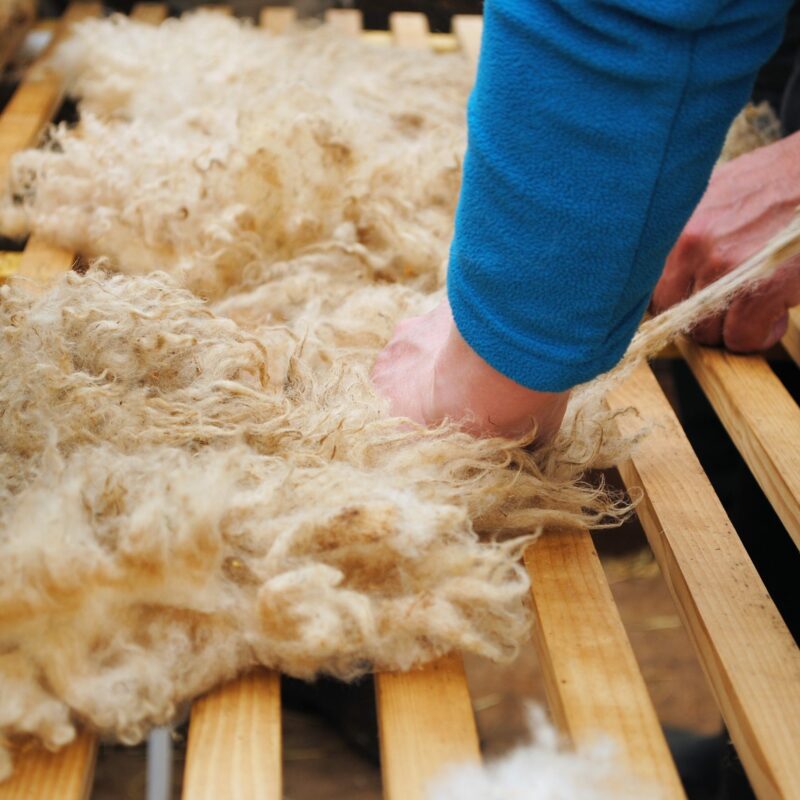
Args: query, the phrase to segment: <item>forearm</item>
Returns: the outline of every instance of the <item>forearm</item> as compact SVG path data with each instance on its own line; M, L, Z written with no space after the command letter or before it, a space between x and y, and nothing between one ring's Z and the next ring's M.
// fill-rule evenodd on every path
M493 367L523 386L545 391L560 391L594 376L615 364L631 338L670 248L701 195L731 118L746 99L755 71L778 43L785 4L752 1L726 4L724 14L717 13L718 2L666 3L648 19L633 0L602 3L531 0L489 0L485 10L485 30L479 72L469 111L469 143L448 279L449 296L457 326L470 346Z

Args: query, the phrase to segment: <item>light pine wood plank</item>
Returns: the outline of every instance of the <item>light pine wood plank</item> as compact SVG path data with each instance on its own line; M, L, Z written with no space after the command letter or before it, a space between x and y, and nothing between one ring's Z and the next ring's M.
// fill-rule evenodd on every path
M19 151L35 144L44 128L49 122L61 103L62 95L60 82L52 77L34 81L23 81L7 104L0 118L0 185L5 186L8 180L10 162L13 155Z
M452 26L453 32L462 49L472 64L477 65L479 57L483 23L482 15L454 15L452 19Z
M43 288L54 282L60 276L71 269L76 260L75 256L71 251L49 244L34 234L29 238L19 264L17 275L28 278Z
M182 798L188 800L278 800L282 797L280 679L278 674L264 669L258 669L215 689L194 702L191 713Z
M296 10L292 7L284 7L268 6L261 9L259 20L261 27L274 34L281 34L287 31L296 21Z
M224 16L233 16L233 9L227 4L210 3L208 4L204 4L198 7L201 10L220 14Z
M358 36L361 32L363 25L362 11L355 9L327 9L325 13L325 22L330 25L336 28L343 34L354 36Z
M4 71L7 65L14 56L22 43L27 33L35 21L34 15L27 17L12 21L10 30L5 32L5 37L2 45L0 45L0 75Z
M576 744L594 742L598 736L608 737L616 744L619 757L632 774L661 789L663 798L684 798L685 794L644 681L620 617L590 534L585 529L545 534L525 552L525 563L531 578L531 594L536 621L534 639L543 671L551 713L559 726Z
M694 375L737 448L797 546L800 547L800 409L762 356L738 356L719 349L705 348L683 339L678 346Z
M649 434L619 470L629 490L645 489L638 511L642 524L706 673L730 733L759 799L800 798L800 652L783 622L707 478L667 400L648 367L642 365L624 385L614 390L609 399L612 408L622 409L633 405L651 428ZM638 430L643 422L627 415L619 418L620 429L627 434Z
M46 66L48 57L54 47L67 36L71 26L80 20L99 14L102 7L97 3L73 3L62 17L50 43L44 52L30 68L0 116L0 186L7 182L10 159L15 153L35 144L44 129L60 105L63 95L63 81Z
M0 252L0 283L13 275L18 271L22 256L22 253L16 252Z
M382 673L375 676L384 795L385 800L424 800L426 783L449 764L480 761L480 753L478 736L461 657L447 656L419 670L402 673Z
M800 306L789 310L789 323L787 331L782 340L782 344L793 360L800 366Z
M459 43L454 35L445 33L439 33L433 32L429 36L431 47L435 52L443 53L456 51L459 47Z
M133 8L130 15L133 20L147 24L158 25L166 19L168 15L167 5L158 3L142 2L144 3L137 3Z
M32 748L21 753L15 762L15 771L10 779L0 784L0 800L89 800L93 778L97 747L95 737L81 732L74 742L56 753L49 752L40 747Z
M393 42L396 46L412 49L426 49L430 48L429 35L430 31L427 17L423 13L409 12L395 12L390 15L389 21Z

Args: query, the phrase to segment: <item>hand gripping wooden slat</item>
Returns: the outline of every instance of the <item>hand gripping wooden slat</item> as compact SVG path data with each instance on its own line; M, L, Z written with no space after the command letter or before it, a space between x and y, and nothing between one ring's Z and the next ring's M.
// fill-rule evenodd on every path
M454 15L452 19L452 28L457 40L472 64L477 64L479 57L483 23L483 18L479 15Z
M325 13L325 22L335 27L341 32L348 35L358 36L362 30L363 24L362 11L355 9L327 9Z
M642 365L624 385L611 393L610 406L619 410L633 405L652 429L620 471L629 490L642 486L645 494L638 511L649 540L715 694L719 706L758 798L800 798L800 654L702 469L672 409L648 367ZM622 432L633 433L642 425L641 421L626 415L618 420Z
M426 49L430 48L429 35L429 26L427 18L424 14L413 12L395 12L390 15L389 20L393 43L397 46L414 49Z
M661 790L663 798L684 798L685 794L590 534L584 530L545 534L525 552L525 562L531 577L531 593L536 621L534 639L542 666L550 709L557 724L577 744L595 741L598 736L609 737L615 744L620 758L633 774Z
M262 9L260 13L259 22L261 27L276 35L286 32L296 21L296 10L292 7L283 7L267 6Z
M680 350L724 426L795 543L800 547L800 408L761 356L737 356L718 349L705 348L685 340L678 343Z
M449 656L435 662L420 670L402 673L380 673L375 677L380 739L381 761L385 800L424 800L426 783L448 765L480 760L479 742L461 657Z
M216 689L194 702L191 713L182 799L190 800L282 800L280 692L280 677L274 672L258 669Z

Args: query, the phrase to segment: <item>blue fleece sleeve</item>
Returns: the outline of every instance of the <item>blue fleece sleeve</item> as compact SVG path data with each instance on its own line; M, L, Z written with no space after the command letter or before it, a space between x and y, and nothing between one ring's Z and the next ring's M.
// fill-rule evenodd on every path
M637 327L669 251L702 194L730 122L747 99L757 69L777 47L790 1L776 0L486 0L481 58L468 112L469 139L448 275L448 294L458 329L472 348L500 372L525 386L544 391L561 391L606 371L619 360Z

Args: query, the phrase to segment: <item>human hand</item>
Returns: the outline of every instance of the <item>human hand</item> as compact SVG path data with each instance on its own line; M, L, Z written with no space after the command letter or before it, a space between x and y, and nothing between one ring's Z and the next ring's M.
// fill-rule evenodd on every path
M378 355L371 378L379 393L389 399L391 414L409 418L421 424L434 425L447 418L459 422L463 429L475 435L515 437L524 435L537 426L539 440L547 440L556 434L564 415L569 392L554 393L538 392L520 385L495 370L470 347L458 332L446 298L432 311L425 315L404 320L398 324L388 346Z
M800 201L800 132L740 157L719 167L713 174L706 192L667 259L664 271L652 295L651 310L658 313L700 290L737 266L756 252L788 223ZM800 256L787 261L768 279L751 291L735 298L727 310L700 322L691 333L700 344L715 345L723 344L733 352L754 352L767 349L779 341L787 329L789 308L800 303Z

